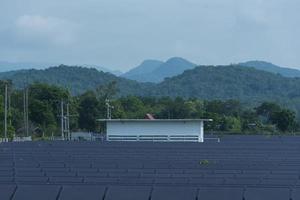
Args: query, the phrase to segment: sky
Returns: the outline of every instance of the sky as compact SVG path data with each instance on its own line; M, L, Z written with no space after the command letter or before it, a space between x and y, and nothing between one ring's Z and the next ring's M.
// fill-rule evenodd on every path
M265 60L282 66L300 69L300 25L300 0L294 0L25 0L0 0L0 60L12 62L37 62L75 64L93 64L116 70L116 69L124 71L136 66L146 59L166 60L171 57L177 56L185 58L197 64L210 64L214 65L236 63L251 60Z

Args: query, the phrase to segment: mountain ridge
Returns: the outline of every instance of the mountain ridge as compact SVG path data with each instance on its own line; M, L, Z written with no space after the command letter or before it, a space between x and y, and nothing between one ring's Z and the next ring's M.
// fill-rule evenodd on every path
M173 57L164 62L156 60L146 60L136 67L130 70L121 76L125 78L142 82L148 82L157 83L161 82L166 78L181 74L182 73L186 70L194 68L197 65L185 59L178 57Z
M256 60L252 60L254 61L248 61L243 63L239 63L240 66L252 67L256 69L271 72L277 74L277 73L283 75L281 76L290 77L300 77L300 70L291 68L283 67L279 66L269 62Z

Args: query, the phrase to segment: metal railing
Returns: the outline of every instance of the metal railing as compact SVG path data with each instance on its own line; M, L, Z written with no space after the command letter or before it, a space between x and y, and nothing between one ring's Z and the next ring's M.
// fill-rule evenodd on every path
M108 141L141 141L160 142L199 142L199 136L195 135L108 135L107 138Z

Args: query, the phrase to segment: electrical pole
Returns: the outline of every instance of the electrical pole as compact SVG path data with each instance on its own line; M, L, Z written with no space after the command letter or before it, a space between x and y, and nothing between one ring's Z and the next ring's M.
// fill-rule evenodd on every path
M7 98L8 92L7 83L5 83L5 111L4 115L5 113L4 122L4 129L5 141L8 141L7 134L7 106L8 96Z
M29 134L29 96L28 98L29 94L29 91L28 90L30 89L26 88L25 94L26 100L25 98L26 102L25 100L26 104L26 135L28 138Z
M68 138L68 140L71 140L70 129L70 118L69 107L69 103L67 103L67 111L66 122L66 126Z
M26 115L26 90L24 87L23 96L23 115L24 119L23 117L24 123L24 135L28 136L26 130L27 130L26 125L27 127L26 118L27 120Z
M61 101L61 137L63 141L64 139L64 103L62 99Z
M114 107L110 105L110 100L108 99L106 99L107 114L107 119L111 119L112 118L112 114L111 111Z
M28 112L29 114L28 97L28 88L24 88L23 101L24 117L23 115L24 119L24 132L27 137L29 136L29 116Z

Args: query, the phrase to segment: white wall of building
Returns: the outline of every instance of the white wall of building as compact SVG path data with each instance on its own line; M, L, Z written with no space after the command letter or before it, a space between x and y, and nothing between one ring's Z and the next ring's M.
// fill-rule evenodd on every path
M151 120L147 121L107 121L107 136L108 140L125 140L126 138L129 140L149 139L154 138L154 140L162 140L167 137L169 141L192 141L203 142L203 133L204 135L203 126L203 121L160 121Z

